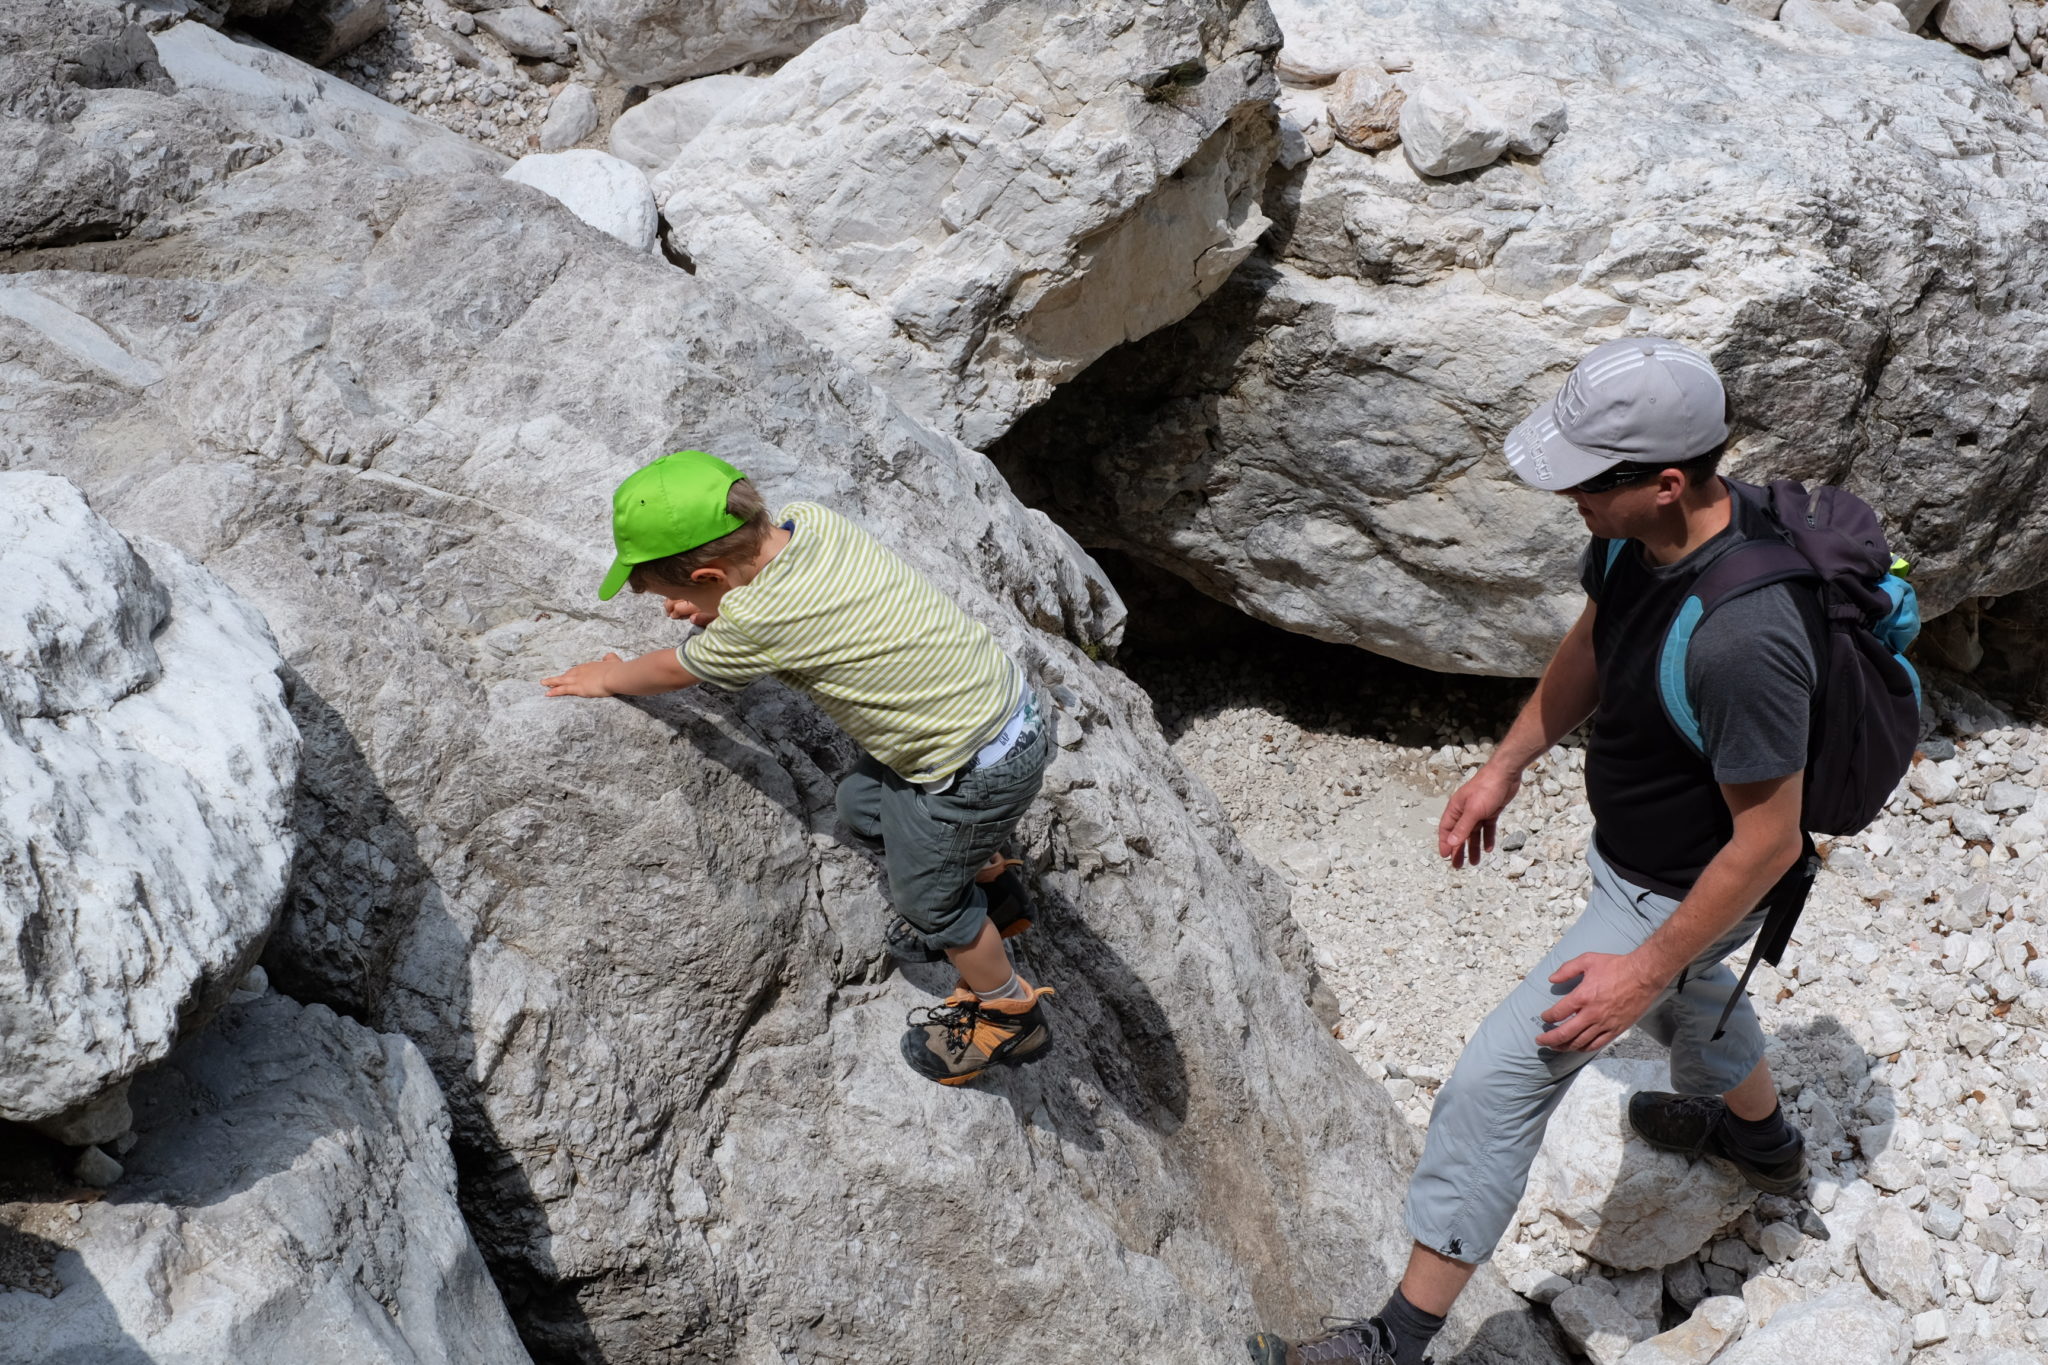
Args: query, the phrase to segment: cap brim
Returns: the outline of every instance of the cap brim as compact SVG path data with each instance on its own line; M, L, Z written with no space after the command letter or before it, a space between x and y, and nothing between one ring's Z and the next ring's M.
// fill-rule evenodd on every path
M624 587L633 570L636 565L618 557L604 579L598 593L600 600L610 600Z
M1505 444L1506 459L1514 473L1530 486L1547 491L1566 490L1622 462L1614 457L1585 451L1564 439L1557 427L1553 400L1544 403L1509 434Z

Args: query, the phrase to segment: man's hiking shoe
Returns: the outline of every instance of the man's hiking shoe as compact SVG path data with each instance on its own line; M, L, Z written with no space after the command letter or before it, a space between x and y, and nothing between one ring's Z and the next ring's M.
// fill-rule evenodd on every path
M1378 1318L1361 1320L1325 1319L1325 1334L1293 1343L1268 1333L1255 1333L1247 1339L1247 1347L1254 1365L1395 1365L1394 1342L1390 1332Z
M1032 927L1036 911L1028 888L1018 869L1021 865L1019 860L999 856L992 865L994 875L978 875L976 880L984 886L989 901L988 916L1005 940L1013 938ZM885 946L891 957L904 963L927 963L943 960L946 955L942 950L930 948L906 920L898 916L885 931Z
M1793 1136L1789 1155L1777 1161L1759 1162L1737 1154L1729 1143L1723 1121L1727 1111L1725 1102L1719 1097L1643 1091L1630 1096L1628 1119L1633 1130L1652 1146L1696 1158L1706 1154L1732 1163L1750 1186L1769 1194L1792 1194L1804 1186L1808 1173L1803 1138L1788 1124Z
M1027 999L984 1002L963 985L939 1005L911 1009L900 1048L907 1063L920 1074L941 1084L958 1085L971 1081L993 1066L1024 1064L1041 1059L1050 1045L1050 1032L1038 1003L1041 996L1053 993L1051 989L1024 984Z

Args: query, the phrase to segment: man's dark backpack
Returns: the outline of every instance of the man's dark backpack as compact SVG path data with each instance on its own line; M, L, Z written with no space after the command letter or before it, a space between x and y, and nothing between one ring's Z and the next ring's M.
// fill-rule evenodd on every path
M1874 509L1844 489L1779 480L1764 488L1729 479L1730 493L1765 512L1777 536L1751 539L1724 555L1700 575L1666 632L1659 662L1659 690L1670 722L1696 750L1702 747L1701 729L1685 684L1687 647L1698 625L1728 600L1776 583L1804 583L1818 596L1822 634L1815 644L1819 673L1803 790L1803 825L1812 834L1847 835L1859 832L1875 819L1908 769L1919 735L1920 683L1904 654L1920 627L1915 590L1896 573L1907 566L1893 557ZM1763 899L1769 910L1738 989L1720 1018L1716 1038L1760 959L1778 964L1819 870L1810 839L1805 856ZM1609 565L1622 544L1609 543Z

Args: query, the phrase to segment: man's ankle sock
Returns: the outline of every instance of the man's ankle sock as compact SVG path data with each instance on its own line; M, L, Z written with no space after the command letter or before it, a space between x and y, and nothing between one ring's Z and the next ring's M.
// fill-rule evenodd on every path
M1029 993L1020 976L1013 971L1008 982L1003 986L992 992L975 991L978 999L985 1003L1009 1000L1024 1000L1029 998Z
M1731 1110L1725 1110L1722 1119L1722 1130L1731 1151L1745 1160L1755 1163L1772 1163L1786 1159L1801 1141L1801 1134L1785 1119L1781 1106L1775 1106L1770 1115L1761 1120L1747 1120L1739 1117Z
M1377 1316L1391 1333L1395 1365L1423 1365L1429 1344L1444 1325L1445 1319L1417 1308L1397 1289Z

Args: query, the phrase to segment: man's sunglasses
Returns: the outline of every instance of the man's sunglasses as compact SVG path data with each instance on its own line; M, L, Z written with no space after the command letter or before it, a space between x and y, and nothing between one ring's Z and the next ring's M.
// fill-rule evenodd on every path
M1568 493L1601 494L1654 481L1666 466L1623 461L1606 470L1564 490Z

